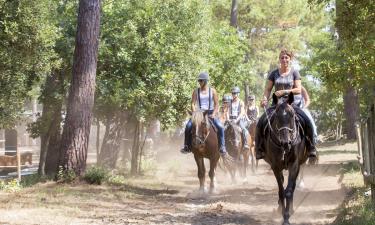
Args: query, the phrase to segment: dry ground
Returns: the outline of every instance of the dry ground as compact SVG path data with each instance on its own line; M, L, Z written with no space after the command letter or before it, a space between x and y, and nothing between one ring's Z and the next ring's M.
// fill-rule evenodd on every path
M83 184L68 185L56 184L52 182L38 185L14 193L0 192L0 224L54 224L58 225L69 224L214 224L247 224L256 225L281 224L281 216L275 212L277 204L277 187L274 177L266 164L261 161L257 174L248 174L248 182L244 183L239 180L236 184L232 184L228 176L221 170L217 171L218 195L197 196L198 182L195 163L192 155L179 155L177 150L170 151L158 156L159 162L153 176L129 179L125 185L115 186L104 185L100 186L94 186ZM343 177L340 172L342 164L355 159L357 146L353 144L327 146L320 148L321 156L319 165L315 167L307 167L305 171L305 189L295 191L295 213L291 218L292 224L300 225L315 224L330 224L335 218L337 214L337 209L343 201L349 190L341 184Z

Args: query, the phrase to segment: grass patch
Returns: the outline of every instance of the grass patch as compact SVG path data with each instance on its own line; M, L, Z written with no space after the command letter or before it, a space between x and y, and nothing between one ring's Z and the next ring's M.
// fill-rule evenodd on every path
M363 187L361 188L355 188L350 198L344 203L340 213L332 225L375 225L375 208L371 201L371 197L365 194L367 189Z
M371 201L371 197L368 193L368 189L364 186L363 177L360 170L360 164L356 161L352 161L343 165L340 171L344 177L343 181L343 185L351 189L349 196L342 205L339 210L339 214L336 219L331 225L375 225L375 208Z

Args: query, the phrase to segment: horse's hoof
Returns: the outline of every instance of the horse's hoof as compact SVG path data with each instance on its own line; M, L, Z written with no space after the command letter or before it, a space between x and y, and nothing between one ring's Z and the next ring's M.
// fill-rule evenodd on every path
M209 193L210 195L214 195L218 194L218 192L216 188L210 188Z
M285 221L281 224L284 225L290 225L290 223Z

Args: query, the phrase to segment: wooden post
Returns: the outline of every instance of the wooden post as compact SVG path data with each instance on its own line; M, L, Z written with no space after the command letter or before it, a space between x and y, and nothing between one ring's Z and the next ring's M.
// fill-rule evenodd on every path
M370 160L369 151L368 134L368 119L366 122L362 124L361 134L362 136L362 152L364 168L364 172L369 173L370 171Z
M363 174L364 170L363 160L362 149L362 139L360 123L356 123L355 125L356 129L357 143L358 153L357 158L360 165L362 174Z
M21 158L20 151L17 147L16 151L17 163L17 174L18 182L22 181L21 180Z
M368 134L370 162L370 173L372 177L375 175L375 101L374 104L371 106L369 123L368 130ZM371 189L372 199L373 205L375 205L375 185L374 180L373 178L370 183L371 185Z

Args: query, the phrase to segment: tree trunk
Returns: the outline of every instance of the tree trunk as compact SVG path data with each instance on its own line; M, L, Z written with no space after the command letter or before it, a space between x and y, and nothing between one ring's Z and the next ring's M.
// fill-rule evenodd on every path
M353 86L349 85L344 92L343 96L344 104L344 110L346 121L345 126L347 137L347 139L351 140L355 140L356 139L355 128L355 123L358 121L359 117L359 111L360 113L359 106L359 98L357 93L353 87Z
M67 106L67 113L62 137L60 157L60 164L65 171L74 171L77 176L81 175L85 172L89 137L92 117L92 110L94 102L95 84L95 80L97 65L97 59L99 39L100 17L100 0L80 0L78 13L76 41L73 62L72 79Z
M235 27L236 29L238 26L238 0L232 0L231 12L230 25L231 26Z
M40 135L41 139L41 147L38 174L43 175L47 174L49 175L53 175L57 169L58 165L59 148L60 144L61 136L61 125L62 117L61 113L63 101L63 97L60 97L65 95L64 82L64 78L62 72L54 72L49 76L47 77L42 96L43 96L42 100L43 106L42 116L40 119L42 122L42 130Z
M102 166L110 169L114 169L116 167L116 163L119 156L120 148L121 141L124 136L125 130L124 128L126 123L127 117L124 113L120 113L107 123L106 127L106 131L104 136L102 145L101 150L99 154L98 160L98 164Z
M141 133L141 122L138 121L134 134L132 150L131 167L131 175L137 175L139 172L139 155L140 151Z
M97 163L99 162L100 146L100 121L101 120L97 119L97 123L96 138L96 159Z

